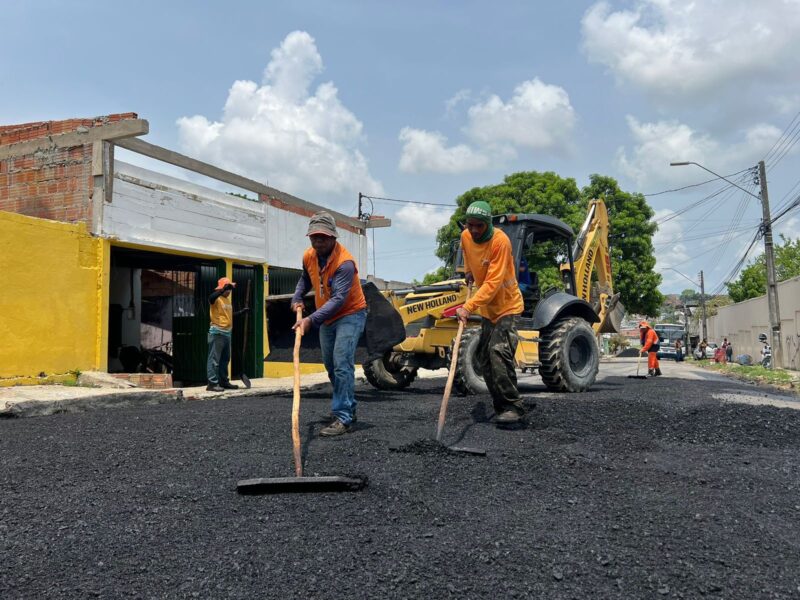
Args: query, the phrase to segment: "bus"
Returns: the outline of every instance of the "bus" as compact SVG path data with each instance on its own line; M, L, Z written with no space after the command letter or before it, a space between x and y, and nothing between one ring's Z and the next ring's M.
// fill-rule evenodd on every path
M670 358L674 360L677 356L674 345L676 340L681 339L685 346L685 337L686 333L684 324L666 323L654 324L653 328L659 336L660 350L658 353L658 358ZM686 348L684 347L684 357L686 354Z

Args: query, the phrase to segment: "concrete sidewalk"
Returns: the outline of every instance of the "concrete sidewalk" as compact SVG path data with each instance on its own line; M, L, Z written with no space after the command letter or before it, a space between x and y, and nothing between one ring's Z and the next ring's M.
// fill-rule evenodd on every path
M264 396L291 393L293 389L293 377L251 379L251 389L245 389L240 381L233 381L241 388L218 393L206 391L206 386L162 389L158 390L135 387L118 388L53 385L18 386L0 388L0 418L18 418L87 411L102 408L150 405L198 400L216 400L247 396ZM301 390L309 390L330 385L327 373L301 374ZM435 371L420 370L419 378L447 377L447 369ZM357 365L355 374L357 385L367 385L362 368Z

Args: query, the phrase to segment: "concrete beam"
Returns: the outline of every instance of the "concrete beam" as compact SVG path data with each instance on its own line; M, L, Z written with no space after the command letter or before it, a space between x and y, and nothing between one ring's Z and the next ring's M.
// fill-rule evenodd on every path
M99 141L114 141L146 134L150 131L148 121L141 119L130 119L93 127L80 127L76 130L7 145L0 147L0 160L32 154L40 150L50 150L54 148L74 147Z
M380 228L387 227L391 226L391 219L385 218L376 218L368 220L365 224L367 229L374 228Z
M314 212L325 210L332 214L337 221L347 224L362 231L365 229L363 222L357 219L301 199L253 180L204 162L138 139L115 140L116 145L129 150L209 177L258 194L262 194L281 201L286 204Z

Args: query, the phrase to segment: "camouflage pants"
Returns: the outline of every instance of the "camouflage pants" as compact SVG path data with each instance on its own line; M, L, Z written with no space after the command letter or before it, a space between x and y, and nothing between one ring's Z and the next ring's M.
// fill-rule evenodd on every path
M500 318L496 323L492 323L486 319L483 320L477 353L477 362L493 400L494 409L498 414L513 407L522 410L523 406L517 387L515 354L519 340L516 328L516 316L512 315Z

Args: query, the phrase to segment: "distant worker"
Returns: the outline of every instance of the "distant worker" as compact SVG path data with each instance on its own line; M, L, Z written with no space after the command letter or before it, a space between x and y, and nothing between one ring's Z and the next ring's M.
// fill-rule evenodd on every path
M648 375L653 376L662 376L660 368L657 354L660 349L659 337L656 331L650 326L648 322L643 320L639 323L641 347L641 354L648 354Z
M466 210L466 227L461 236L461 245L464 258L467 285L475 283L479 289L456 312L459 320L465 324L473 312L480 311L483 318L478 345L477 360L492 398L498 426L509 425L520 422L524 416L524 406L517 388L515 355L519 339L516 326L517 317L523 312L523 301L516 275L510 240L504 232L493 227L491 209L486 201L475 201Z
M294 325L293 329L301 328L304 334L313 326L318 328L323 361L333 388L331 422L320 431L320 435L328 437L342 435L349 431L356 416L355 381L355 354L358 341L364 329L366 321L366 301L360 283L355 259L337 240L338 234L333 216L322 210L311 217L307 233L312 246L303 254L303 272L297 284L291 304L293 313L304 306L303 297L312 287L315 292L315 311Z
M228 369L231 353L231 341L234 313L232 307L231 295L236 284L226 277L218 279L218 285L209 297L210 311L210 327L208 335L207 377L208 383L206 390L210 391L219 392L229 389L238 389L237 385L230 382L228 376ZM240 314L250 309L244 308L234 314Z
M706 338L703 338L698 348L698 353L697 351L696 357L699 361L707 358L707 352L708 344Z

